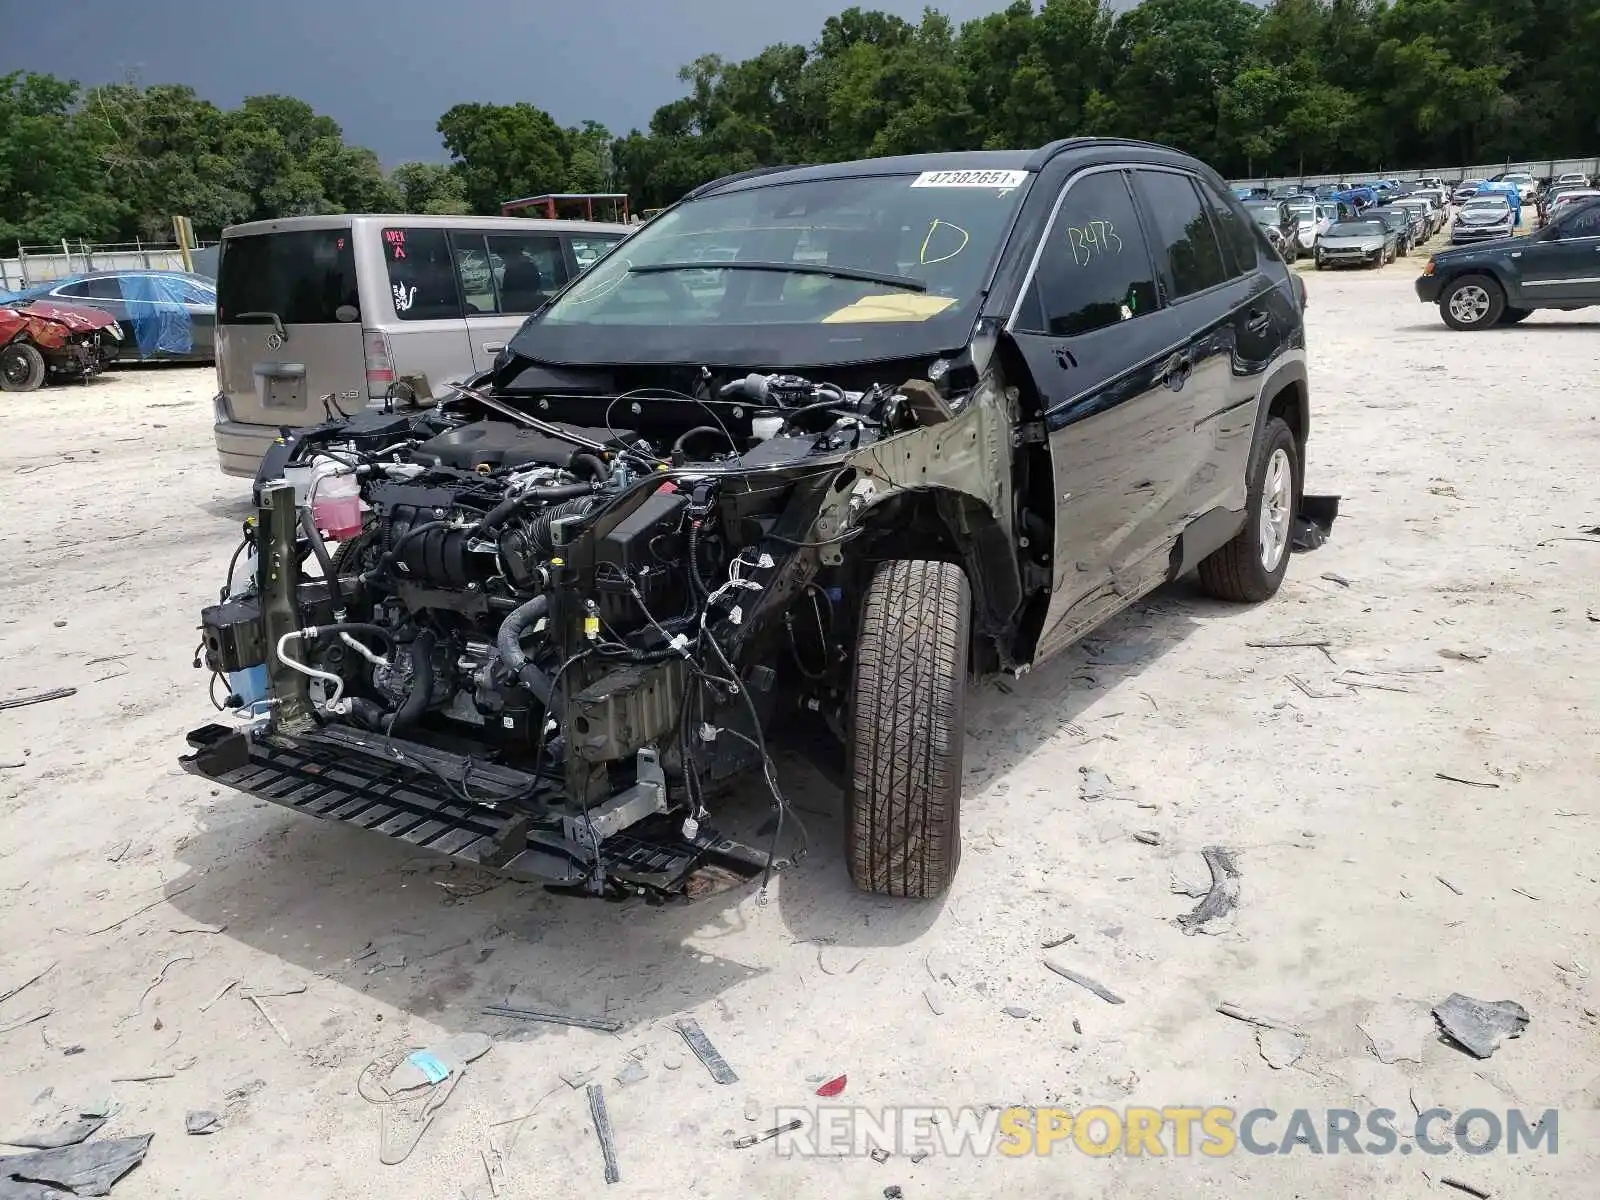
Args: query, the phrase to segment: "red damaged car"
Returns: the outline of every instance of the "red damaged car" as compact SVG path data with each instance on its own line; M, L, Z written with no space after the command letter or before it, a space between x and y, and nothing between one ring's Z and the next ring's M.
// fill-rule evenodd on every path
M0 305L0 391L28 391L38 388L49 378L85 380L100 372L117 355L124 334L116 320L102 310L40 301Z

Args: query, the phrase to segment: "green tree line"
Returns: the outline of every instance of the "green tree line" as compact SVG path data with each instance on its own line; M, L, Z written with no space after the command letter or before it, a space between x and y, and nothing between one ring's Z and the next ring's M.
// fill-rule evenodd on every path
M339 124L292 96L264 95L223 110L184 86L119 84L90 88L35 72L0 76L0 243L165 238L172 213L187 213L202 237L243 219L339 211L494 212L505 198L552 191L626 190L640 207L663 205L706 179L757 166L954 149L1031 146L1072 134L1128 135L1180 146L1232 176L1341 172L1587 155L1600 144L1600 92L1589 81L1600 54L1600 5L1593 0L1273 0L1263 9L1243 0L1150 0L1117 15L1100 0L1016 0L1006 8L959 26L931 7L916 21L854 7L829 18L811 45L774 45L741 62L705 54L679 71L685 94L655 111L647 128L618 137L594 121L567 128L532 103L455 105L436 125L450 162L407 162L386 172L372 151L345 142Z

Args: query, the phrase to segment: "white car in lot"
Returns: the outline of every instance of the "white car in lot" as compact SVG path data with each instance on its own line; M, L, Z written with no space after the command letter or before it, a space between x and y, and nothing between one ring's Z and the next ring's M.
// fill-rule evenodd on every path
M1559 175L1553 182L1553 186L1562 186L1571 185L1586 188L1591 185L1591 179L1586 175L1579 172L1570 172Z
M1496 182L1516 184L1522 202L1526 204L1533 200L1538 191L1538 182L1532 174L1521 172L1509 172L1496 177Z
M1298 240L1303 251L1309 253L1314 252L1316 245L1329 228L1339 220L1338 204L1320 202L1312 203L1290 202L1290 211L1299 219Z

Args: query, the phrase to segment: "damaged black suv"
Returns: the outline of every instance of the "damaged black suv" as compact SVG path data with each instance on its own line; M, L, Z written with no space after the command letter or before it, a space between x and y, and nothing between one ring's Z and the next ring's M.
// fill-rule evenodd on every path
M437 399L413 379L378 410L286 434L261 469L257 508L221 602L203 612L204 662L226 686L230 719L192 731L185 769L251 794L529 880L592 895L697 893L769 870L794 829L768 749L775 734L814 721L842 752L847 858L854 882L873 892L929 898L947 887L958 864L964 697L969 676L1021 671L1059 651L1150 590L1193 571L1212 595L1249 603L1275 594L1295 546L1320 542L1338 504L1302 493L1309 415L1300 285L1216 173L1175 150L1129 141L1072 138L1031 152L972 152L756 171L708 183L631 235L528 320L491 370ZM778 809L765 846L737 844L711 827L721 785L751 770Z

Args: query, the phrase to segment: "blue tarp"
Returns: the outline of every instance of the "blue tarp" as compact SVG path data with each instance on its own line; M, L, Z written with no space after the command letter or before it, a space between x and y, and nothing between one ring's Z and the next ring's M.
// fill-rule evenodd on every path
M192 320L183 300L183 282L180 278L149 274L130 274L122 277L120 281L134 337L142 356L148 357L157 353L188 354L193 350Z

